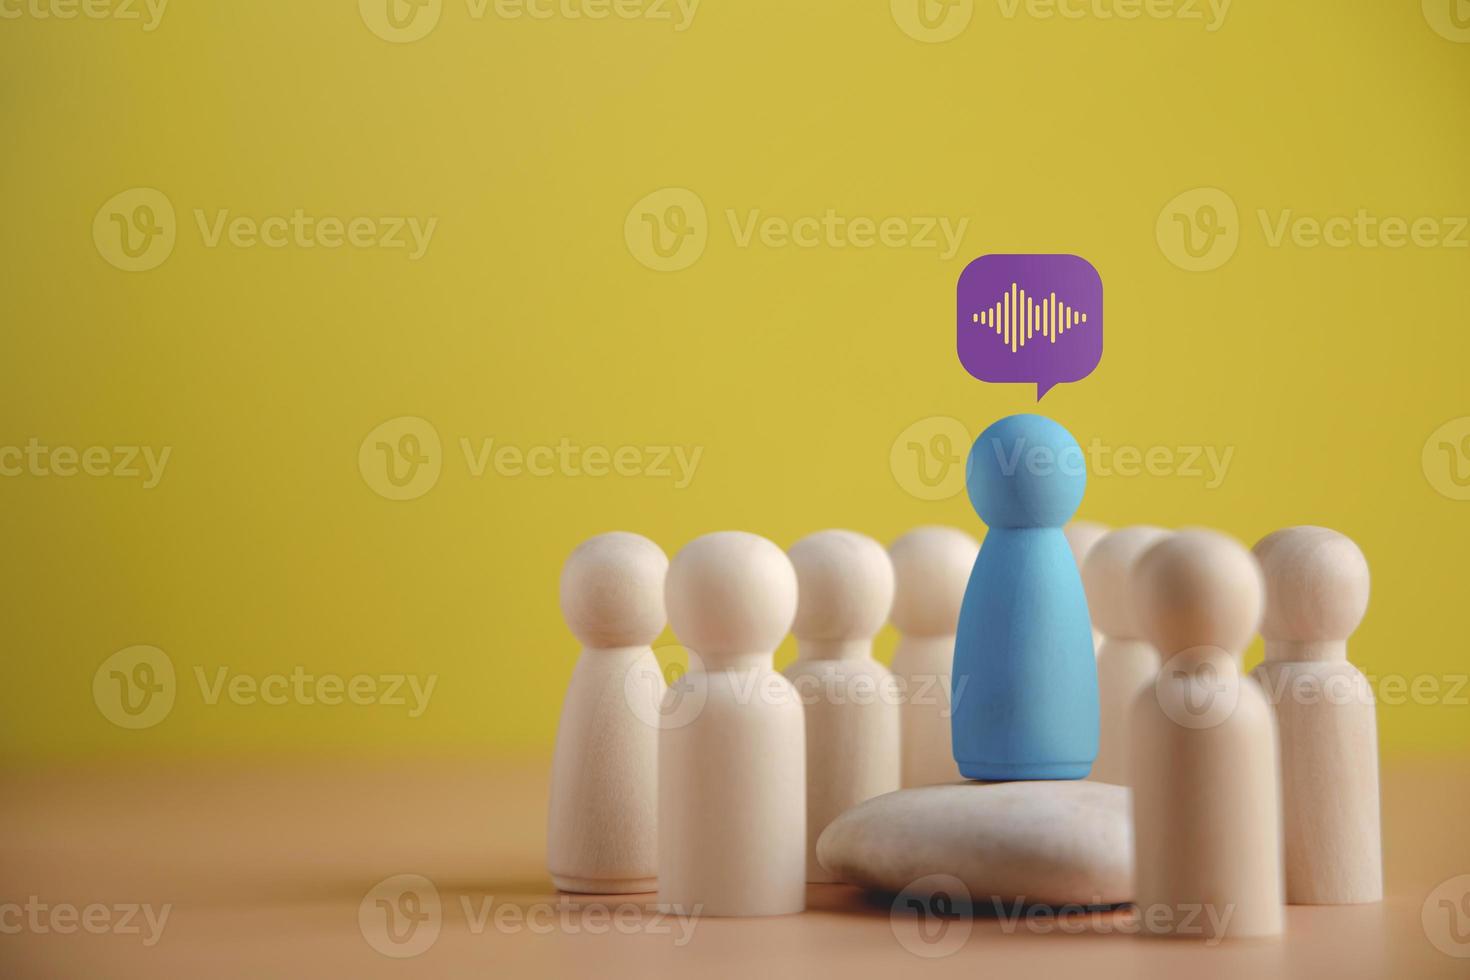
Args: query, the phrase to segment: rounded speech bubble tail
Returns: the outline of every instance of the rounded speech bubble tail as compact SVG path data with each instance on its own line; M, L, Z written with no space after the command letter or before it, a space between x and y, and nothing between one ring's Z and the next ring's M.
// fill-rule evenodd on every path
M1036 391L1036 399L1038 403L1044 396L1048 392L1060 382L1056 381L1042 380L1037 382Z

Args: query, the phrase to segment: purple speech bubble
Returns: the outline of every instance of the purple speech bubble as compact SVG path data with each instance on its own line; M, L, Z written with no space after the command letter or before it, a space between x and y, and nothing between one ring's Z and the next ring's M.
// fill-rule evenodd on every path
M1036 383L1038 401L1056 384L1080 381L1094 371L1102 355L1103 306L1101 277L1089 262L1075 255L990 254L973 260L962 272L957 283L957 350L961 363L970 374L981 381L997 383Z

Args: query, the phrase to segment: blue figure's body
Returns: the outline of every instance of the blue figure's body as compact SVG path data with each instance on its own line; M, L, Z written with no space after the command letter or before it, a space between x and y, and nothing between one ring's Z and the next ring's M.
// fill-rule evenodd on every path
M995 422L975 441L967 461L967 488L973 507L989 528L965 592L958 623L952 674L952 739L955 758L964 777L982 780L1081 779L1089 774L1098 749L1099 709L1096 669L1090 620L1080 575L1062 529L1081 503L1087 477L1079 446L1065 428L1041 415L1014 415Z

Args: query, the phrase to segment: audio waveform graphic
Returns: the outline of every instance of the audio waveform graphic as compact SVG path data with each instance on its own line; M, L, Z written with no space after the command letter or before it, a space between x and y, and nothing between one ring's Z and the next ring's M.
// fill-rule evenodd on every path
M1081 324L1087 323L1087 314L1057 299L1055 292L1039 300L1029 295L1014 280L997 302L987 310L972 314L972 322L993 330L1014 353L1034 337L1045 337L1054 344L1059 335Z

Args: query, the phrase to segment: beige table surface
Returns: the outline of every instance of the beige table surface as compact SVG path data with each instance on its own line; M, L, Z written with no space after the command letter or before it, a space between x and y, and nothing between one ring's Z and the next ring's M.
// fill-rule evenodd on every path
M890 902L841 885L811 886L807 914L772 919L661 921L645 910L652 896L609 899L617 919L596 900L568 905L552 891L542 865L546 779L544 762L295 762L117 764L5 773L0 802L0 902L48 906L38 928L23 921L24 909L0 913L0 977L598 977L725 977L846 976L1086 977L1468 977L1470 958L1452 958L1432 945L1428 930L1470 955L1470 897L1456 910L1434 904L1428 928L1420 915L1436 885L1470 871L1470 761L1390 761L1383 767L1387 901L1371 907L1288 908L1288 934L1279 941L1204 946L1191 941L1145 939L1125 933L1130 912L1108 913L1077 921L1082 934L1063 932L1054 920L1030 929L994 917L949 922L969 936L916 943L913 918L892 915ZM417 957L391 958L373 949L359 923L359 906L378 881L407 872L431 879L443 903L436 941ZM53 907L100 905L118 922L129 904L170 910L156 942L147 947L148 927L135 934L52 931Z

